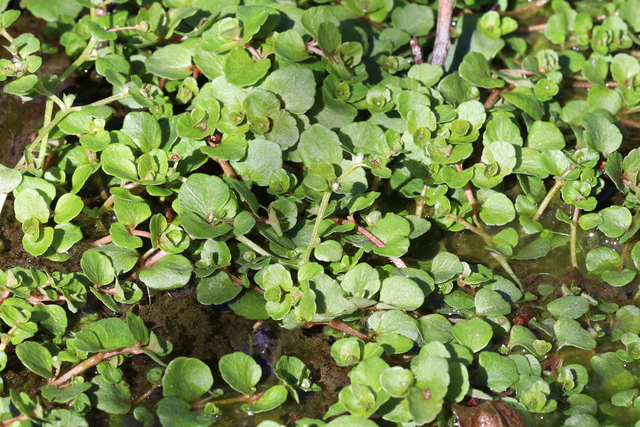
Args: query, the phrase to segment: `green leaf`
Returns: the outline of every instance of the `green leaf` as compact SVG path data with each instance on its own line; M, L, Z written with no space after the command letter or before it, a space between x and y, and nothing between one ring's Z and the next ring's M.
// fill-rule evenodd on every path
M422 306L424 299L424 295L421 289L414 281L402 276L391 276L383 281L380 291L380 301L379 308L398 308L404 310L414 310Z
M141 281L150 288L155 289L160 289L165 290L178 288L186 285L190 279L193 269L193 265L188 259L181 255L172 254L168 254L150 267L141 271L139 275Z
M315 164L324 163L338 164L343 160L342 149L339 138L335 133L324 126L319 124L314 124L306 130L300 135L300 140L298 144L298 151L305 166L310 167Z
M18 170L9 168L1 164L0 165L0 193L8 193L12 191L19 186L22 181L22 174Z
M590 333L586 330L575 320L567 318L561 318L554 324L554 330L558 344L559 349L560 348L566 345L575 347L586 350L593 350L596 346L596 342Z
M518 87L513 90L508 92L504 92L503 96L506 101L512 104L530 116L535 120L541 120L544 113L544 107L541 101L536 98L532 92L532 90L524 87Z
M492 337L493 333L490 325L481 319L476 317L469 320L462 321L455 324L452 328L452 334L461 344L471 349L473 352L477 352L481 350L488 344Z
M132 336L136 341L142 345L147 345L149 341L149 332L141 318L129 311L126 315L126 323L129 331Z
M101 410L111 414L126 414L131 409L131 405L130 401L131 397L129 389L125 381L123 380L115 384L108 381L103 375L99 375L92 380L92 383L98 385L98 390L94 393L97 399L97 403L96 407Z
M269 74L260 87L276 94L284 101L284 107L291 113L300 115L308 111L313 105L315 101L315 96L316 84L311 70L300 66L292 66L282 69L276 70Z
M232 161L232 165L235 171L245 180L251 181L261 186L268 186L272 175L282 167L282 151L279 145L271 141L261 139L250 141L246 157L239 161Z
M393 397L400 398L406 395L410 386L414 385L414 376L411 371L400 366L393 366L385 369L380 375L380 382L384 391Z
M439 252L432 261L430 272L433 277L436 284L445 282L451 279L457 275L463 273L463 265L457 256L448 252Z
M572 319L578 319L589 311L589 306L588 302L585 298L577 296L567 296L552 301L547 305L547 309L550 313L552 315L557 318L562 318L564 317Z
M159 148L162 138L160 125L155 117L149 113L145 112L130 112L125 116L122 128L122 132L131 138L131 139L145 154L155 148Z
M394 9L391 16L391 20L394 27L401 29L414 36L423 36L428 34L434 26L434 20L433 11L429 6L414 4L408 4L402 7L398 7Z
M503 298L499 293L493 290L482 288L475 294L475 305L477 314L484 316L493 316L508 315L511 311L511 305L506 301Z
M480 353L479 358L479 379L489 387L494 393L501 393L505 391L516 383L520 377L515 363L508 358L499 354L485 351Z
M253 414L269 411L283 404L286 400L288 393L286 387L283 385L276 385L271 387L256 401L250 404L244 404L240 407L243 411L248 413Z
M421 317L418 321L418 326L422 339L425 343L429 343L435 341L443 343L451 341L453 338L451 331L452 327L451 323L443 316L441 314L433 313Z
M458 70L462 78L463 78L473 85L486 88L499 88L504 86L505 82L501 80L496 79L491 76L491 71L486 59L482 54L475 52L471 52L466 54Z
M620 262L620 256L615 250L602 246L591 250L587 253L585 261L588 270L596 274L602 274L605 270L617 268Z
M504 225L514 220L516 216L516 214L514 206L510 199L505 195L501 193L494 193L483 203L480 209L479 215L482 220L489 225Z
M300 34L292 29L278 34L275 38L274 43L274 49L276 54L290 61L299 62L303 61L309 57L306 44Z
M26 341L16 345L16 354L22 363L30 370L40 376L51 379L53 371L53 359L49 351L46 347L38 343L30 341Z
M331 355L339 366L355 366L362 358L364 350L364 342L358 338L354 337L342 338L333 343L331 347Z
M551 150L562 150L565 146L565 142L564 137L559 129L552 122L536 121L530 128L527 140L527 147L533 148L540 151Z
M209 426L217 421L216 415L198 411L193 411L190 404L176 397L171 396L161 399L158 405L157 414L163 426L179 425L183 427L205 427Z
M217 224L217 222L233 218L236 214L237 202L228 186L218 177L201 174L191 174L181 188L178 198L178 205L182 212L180 213L181 223L187 233L197 238L214 238L232 229L228 224Z
M205 305L216 304L222 304L235 298L241 291L243 287L237 284L230 279L228 274L223 272L219 272L209 277L202 278L198 284L197 289L197 296L198 302Z
M617 150L620 146L622 141L622 136L619 129L615 125L611 123L605 117L592 113L588 113L584 119L584 124L585 130L583 136L588 147L596 150L606 156Z
M14 193L15 197L14 210L16 219L23 223L32 218L42 223L47 223L50 214L48 204L40 193L34 189L30 188L26 188L18 193Z
M88 251L83 253L81 261L81 265L84 272L92 283L99 285L107 285L113 282L115 278L115 272L111 260L105 255L96 251Z
M219 361L219 369L223 379L234 389L239 392L246 395L253 395L255 392L255 386L258 382L262 374L262 370L252 357L240 352L236 352L222 356Z
M408 73L408 77L419 81L426 87L430 87L439 82L444 72L441 66L431 64L427 63L421 64L415 64L409 69Z
M270 60L267 58L259 60L256 63L247 52L241 47L235 47L226 55L223 68L227 82L239 87L243 87L253 85L265 76L271 66Z
M212 387L213 383L213 377L210 368L199 359L182 357L179 357L172 360L168 365L162 379L163 393L164 396L175 396L187 402L191 402L200 397Z
M175 43L166 45L155 50L151 56L145 60L145 66L149 72L157 76L172 80L182 80L192 75L193 70L192 57L192 53L186 43Z
M342 289L350 296L357 298L371 298L378 292L381 284L378 271L366 263L359 263L345 274L341 283Z

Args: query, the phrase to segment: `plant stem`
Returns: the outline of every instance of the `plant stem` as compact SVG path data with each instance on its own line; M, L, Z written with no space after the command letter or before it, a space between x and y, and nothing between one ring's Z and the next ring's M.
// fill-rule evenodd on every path
M44 158L46 154L49 132L48 130L46 133L42 135L38 158L37 166L40 167L44 164ZM51 120L53 112L53 102L51 98L47 98L45 105L45 110L44 114L43 127L47 128Z
M366 237L375 245L379 248L382 248L386 246L384 242L383 242L369 231L365 228L356 223L352 216L348 219L343 219L330 216L328 218L334 221L339 224L343 225L351 223L354 224L356 230L361 234ZM389 257L390 261L399 269L408 268L408 265L399 257Z
M327 322L314 322L310 323L306 326L307 328L319 325L324 325L329 326L340 331L351 335L361 339L366 342L375 342L375 340L346 324L335 319Z
M484 108L487 109L491 109L498 98L502 93L502 89L498 88L493 88L491 92L487 98L484 103Z
M16 422L25 421L29 420L30 415L34 415L32 414L29 415L23 414L18 415L18 416L0 421L0 426L10 426L14 424Z
M56 85L54 86L54 90L60 84L66 80L77 69L85 62L88 60L92 53L94 48L98 42L96 38L91 37L87 45L83 51L80 55L64 72L57 81Z
M115 200L115 195L110 195L107 199L99 209L97 213L98 218L99 217L107 211L113 204ZM139 183L130 183L128 184L122 185L121 188L129 189L130 190L140 185Z
M431 60L431 64L435 65L444 66L450 47L450 36L453 6L453 0L438 0L436 36Z
M7 31L3 29L4 30L0 30L0 35L1 35L10 43L12 43L14 39Z
M317 212L316 220L314 226L310 240L309 244L306 249L301 259L299 264L302 265L306 264L309 261L312 250L319 244L319 238L318 236L321 224L329 202L332 192L331 190L327 190L324 194Z
M549 191L543 200L540 204L538 209L532 218L534 222L539 220L540 216L543 214L547 207L558 191L562 188L565 183L564 179L556 179L553 187Z
M121 354L127 354L129 353L135 355L141 354L140 344L132 345L134 346L98 353L77 365L62 376L54 380L53 379L49 381L49 385L59 387L63 385L73 377L82 373L88 369L98 364L102 361Z
M449 213L445 216L454 220L472 232L482 237L485 242L488 246L494 246L493 238L485 232L471 224L462 218ZM507 259L501 254L489 250L489 254L500 264L503 269L519 287L520 289L524 289L522 284L510 266Z
M423 217L425 202L425 198L427 190L429 189L429 185L425 183L420 194L420 197L417 199L416 204L415 215L421 218Z
M539 0L521 9L514 11L502 12L501 11L500 16L507 16L511 17L530 12L546 4L549 0Z
M5 350L7 346L10 342L12 337L11 338L12 334L19 328L17 326L13 326L6 334L6 335L1 338L3 339L0 339L0 351L5 351Z
M223 173L227 175L233 179L236 180L238 179L236 174L234 170L231 166L228 161L224 160L222 160L216 157L217 158L212 158L212 160L219 164L223 171Z
M570 246L571 262L573 268L578 268L577 257L577 222L580 216L580 209L575 206L574 211L572 218L573 223L570 226L570 234L571 242Z
M274 255L269 252L245 236L241 235L242 236L236 236L236 239L247 246L255 252L259 253L261 255L269 257Z
M306 46L307 50L323 58L327 59L326 56L322 50L314 43L307 43Z

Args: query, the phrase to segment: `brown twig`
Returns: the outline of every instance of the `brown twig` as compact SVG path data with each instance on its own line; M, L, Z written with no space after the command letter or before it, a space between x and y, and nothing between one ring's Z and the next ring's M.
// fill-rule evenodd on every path
M365 228L356 223L352 215L347 219L343 219L331 216L326 217L332 220L337 223L343 225L351 223L354 224L356 231L357 231L371 241L375 245L379 248L382 248L386 246L384 242L383 242L369 231ZM399 269L408 268L408 265L399 257L389 257L390 261Z
M521 9L520 9L514 11L510 11L502 12L501 11L500 16L506 16L511 17L516 16L530 12L536 9L545 5L549 0L539 0Z
M640 129L640 123L626 118L621 118L620 121L621 125L625 127L635 128L636 129Z
M366 342L375 342L375 340L346 324L335 319L328 322L313 322L308 324L305 328L308 328L319 325L324 325L329 326L340 331L356 337Z
M306 44L307 50L323 58L327 59L326 55L324 53L315 43L311 42Z
M565 80L562 82L570 86L580 88L590 88L596 86L602 86L588 81L566 80ZM603 85L606 87L616 87L618 86L618 82L613 81L615 82L607 82Z
M216 157L212 159L219 164L223 171L223 173L231 177L232 179L237 180L237 176L235 172L231 166L228 161L220 159Z
M28 414L30 415L23 414L18 415L18 416L0 421L0 426L11 426L13 423L21 421L25 421L29 420L31 415L36 415L34 414Z
M438 0L438 11L436 31L436 36L431 60L431 64L442 66L443 67L448 54L450 46L450 33L453 8L453 0Z
M43 302L48 302L53 301L46 295L33 295L33 294L28 297L24 299L24 301L32 305L42 305ZM56 299L56 301L66 301L66 299L63 295L59 295Z
M10 296L11 292L10 290L5 288L2 291L0 294L0 304L1 304Z
M503 89L501 88L495 88L491 90L491 92L487 98L484 103L484 109L488 109L492 108L497 99L501 96Z
M135 355L141 354L140 344L132 345L134 346L98 353L80 363L60 377L49 381L49 385L52 385L58 387L62 386L74 376L82 373L88 369L98 364L102 361L121 354L127 354L129 353Z
M500 69L497 71L507 73L511 72L515 72L520 74L524 76L530 76L534 74L535 73L522 69Z
M545 23L530 26L524 27L518 27L515 32L522 33L526 33L539 31L544 29L547 25L546 21Z
M413 36L410 40L409 45L410 43L410 48L412 57L415 64L422 64L423 62L422 48L421 47L417 37Z

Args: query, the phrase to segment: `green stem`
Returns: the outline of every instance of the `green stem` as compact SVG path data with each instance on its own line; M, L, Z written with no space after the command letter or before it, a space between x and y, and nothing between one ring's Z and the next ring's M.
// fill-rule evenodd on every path
M309 244L307 247L299 264L302 265L306 264L309 261L312 250L319 244L319 236L318 238L321 223L324 218L325 214L332 192L331 190L327 190L324 194L317 212L316 220L314 226Z
M260 246L243 235L239 236L236 236L236 239L247 246L255 252L259 253L261 255L271 257L269 256L273 256L272 254L264 249Z
M579 218L580 214L580 209L575 206L572 219L573 223L570 226L570 234L571 242L570 246L571 262L573 268L578 268L577 257L577 222Z
M3 37L9 41L9 43L12 43L14 39L6 30L1 30L0 33Z
M563 179L556 179L553 187L549 191L539 206L537 211L532 218L533 221L538 221L540 217L544 212L553 198L554 198L558 191L564 186L565 182Z
M462 218L449 213L445 216L454 220L472 232L480 236L488 246L494 246L494 242L492 236L471 224ZM507 259L504 255L489 250L489 254L500 264L503 269L518 286L523 290L523 286L522 284L510 266Z
M92 52L98 41L92 37L89 41L87 45L81 54L64 72L57 81L56 85L54 87L54 91L57 86L63 82L85 62L90 58Z
M61 121L68 115L73 112L80 112L82 107L77 107L72 107L58 112L55 117L46 124L42 129L40 133L26 151L33 151L39 144L43 145L45 150L49 132ZM98 106L107 104L130 96L128 93L121 93L90 104L92 106ZM17 166L25 165L25 158L24 155ZM40 150L42 153L42 145Z
M37 165L40 167L44 164L44 158L46 154L49 131L42 135ZM45 111L44 116L43 127L45 128L50 124L53 111L53 101L51 98L47 98L45 105Z
M425 204L425 200L424 198L426 195L427 190L429 189L429 185L425 183L421 192L420 197L416 202L416 204L415 215L421 218L422 218Z
M0 341L0 351L5 351L5 350L7 346L10 342L12 337L12 334L15 333L18 328L17 326L13 326L7 333Z

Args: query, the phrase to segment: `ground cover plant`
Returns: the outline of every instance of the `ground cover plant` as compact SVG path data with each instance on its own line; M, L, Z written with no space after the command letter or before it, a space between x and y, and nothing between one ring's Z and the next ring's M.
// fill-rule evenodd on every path
M640 311L638 307L640 152L636 130L640 127L640 0L599 1L383 0L165 0L161 1L89 0L0 0L0 33L7 53L0 60L4 97L19 97L27 106L44 102L39 128L13 162L0 165L0 203L3 227L16 229L20 238L2 241L0 279L0 371L2 378L0 425L84 426L89 424L186 426L233 425L243 422L272 426L479 425L633 425L640 420ZM310 365L303 351L290 355L286 349L264 358L247 347L206 362L197 357L178 356L171 342L145 323L144 308L191 288L191 305L255 321L255 327L299 331L332 344L323 356L342 379L333 401L319 400L329 375ZM44 71L43 60L63 53L70 58L61 72ZM13 264L6 254L17 247L34 267ZM19 24L23 18L41 22L38 37ZM307 401L323 410L319 417L299 410ZM93 76L88 86L80 86L82 74Z

